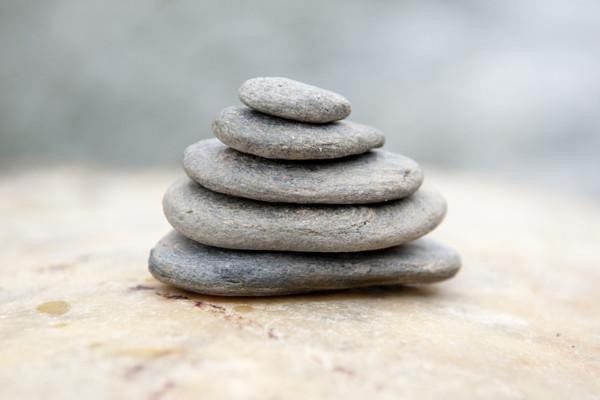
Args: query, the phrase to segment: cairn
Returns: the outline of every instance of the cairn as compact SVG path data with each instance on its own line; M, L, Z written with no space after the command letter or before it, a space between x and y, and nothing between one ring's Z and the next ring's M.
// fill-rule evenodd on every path
M183 166L188 177L177 181L168 190L163 199L164 214L175 230L162 239L150 253L149 270L158 281L204 294L230 296L253 296L276 295L377 285L411 285L437 282L454 276L460 268L460 257L456 252L429 239L420 238L439 226L446 213L446 201L436 190L421 187L424 177L420 166L410 158L380 149L385 141L383 133L375 128L344 119L351 113L351 105L345 97L327 90L285 78L255 78L244 82L239 91L240 100L246 105L224 108L213 123L212 130L217 139L202 140L188 147L184 153Z

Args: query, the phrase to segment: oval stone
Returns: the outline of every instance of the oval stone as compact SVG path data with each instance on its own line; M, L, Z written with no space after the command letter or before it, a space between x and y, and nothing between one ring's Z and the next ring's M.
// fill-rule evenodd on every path
M406 285L434 283L450 278L456 274L461 264L460 257L456 252L429 239L422 239L400 246L370 252L325 254L321 253L270 252L260 251L227 250L206 246L186 238L176 232L171 232L159 242L151 252L149 262L149 270L157 280L180 288L208 295L235 296L254 296L277 295L378 285Z
M307 124L289 121L279 118L265 115L242 106L233 106L224 109L213 123L212 128L214 135L227 145L239 151L271 159L309 160L314 159L329 159L364 153L371 149L383 146L385 139L383 133L377 129L369 126L349 121L342 121L323 125Z
M436 190L422 189L404 199L370 205L300 205L281 203L268 203L234 197L213 192L186 178L176 181L168 190L163 199L163 208L168 221L176 230L189 238L207 245L235 249L328 252L347 252L379 249L398 245L424 235L434 229L443 220L446 210L445 200Z
M298 161L270 160L239 152L224 145L216 139L199 141L185 149L183 161L183 166L188 176L205 187L217 192L252 199L273 202L335 204L355 204L380 202L403 198L415 192L424 180L422 170L416 162L404 156L381 150L377 150L363 154L338 160Z
M240 100L249 107L263 113L295 121L314 123L325 123L345 119L351 112L351 104L345 97L331 91L290 79L281 77L260 77L247 80L241 86L239 90Z

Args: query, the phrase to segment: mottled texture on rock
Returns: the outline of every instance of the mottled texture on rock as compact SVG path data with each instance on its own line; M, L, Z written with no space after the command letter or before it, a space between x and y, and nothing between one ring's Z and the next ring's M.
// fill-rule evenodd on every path
M325 123L345 119L351 112L351 104L345 97L331 91L286 78L278 77L262 77L246 80L239 89L239 97L244 104L260 112L287 119L312 123Z
M349 121L342 121L329 124L321 125L299 123L265 115L242 106L233 106L224 109L213 123L212 128L214 135L227 145L237 150L266 158L299 160L336 158L363 153L371 149L383 146L385 139L383 133L377 129L369 126Z
M224 145L215 138L198 142L188 147L184 153L183 166L188 176L208 189L226 194L258 200L273 202L335 204L355 204L380 202L403 198L415 192L424 180L422 170L416 162L406 157L382 150L378 150L338 160L298 161L270 160L239 152Z
M42 166L36 169L0 169L0 212L2 219L0 262L0 399L123 399L186 400L265 399L305 400L336 399L350 400L413 399L556 399L593 400L600 394L600 344L600 303L597 296L600 285L600 202L554 191L537 192L530 186L515 186L486 175L456 174L427 167L427 180L438 184L452 207L447 219L431 236L460 250L464 266L455 278L439 284L416 287L388 286L273 297L214 297L182 291L156 281L146 270L148 251L169 228L164 218L157 218L156 201L179 171L154 169L129 171L68 165L60 167ZM66 314L54 315L37 312L38 304L62 300L72 306Z
M445 199L436 191L421 189L408 198L371 205L299 205L280 203L268 203L234 197L213 192L186 178L177 181L169 188L163 199L163 207L167 219L176 230L190 238L207 245L234 249L333 252L363 251L391 247L420 237L434 229L443 219L446 209Z
M454 276L460 267L460 258L456 252L430 240L424 239L383 250L353 253L314 253L226 250L197 243L176 232L171 232L158 243L151 253L149 261L149 270L155 278L164 283L203 294L233 296L252 296L277 295L378 285L420 284L437 282Z

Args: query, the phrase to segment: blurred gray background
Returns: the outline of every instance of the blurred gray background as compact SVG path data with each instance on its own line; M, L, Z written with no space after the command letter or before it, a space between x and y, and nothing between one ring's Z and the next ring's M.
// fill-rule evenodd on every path
M209 136L212 117L224 106L237 103L237 89L243 80L257 76L285 76L332 89L348 97L353 105L352 119L381 128L387 134L389 148L442 168L473 171L563 192L572 190L600 199L600 3L596 0L542 1L529 0L385 1L352 0L287 2L279 1L121 0L88 1L74 0L1 0L0 5L0 166L7 169L50 164L83 163L121 167L177 166L185 145Z

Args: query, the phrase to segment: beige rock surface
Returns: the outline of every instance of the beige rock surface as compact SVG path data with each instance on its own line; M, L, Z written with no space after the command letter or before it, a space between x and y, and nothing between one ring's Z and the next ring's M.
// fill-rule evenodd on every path
M151 279L146 264L149 249L169 228L161 212L160 200L165 189L179 172L102 172L78 168L57 168L28 172L3 172L0 180L0 399L57 398L168 399L172 398L209 399L234 398L255 399L496 398L591 399L600 397L600 206L567 197L547 196L478 178L448 174L428 174L427 181L439 187L449 201L448 218L432 236L461 251L464 267L455 279L433 287L360 290L265 299L207 297L176 291Z

